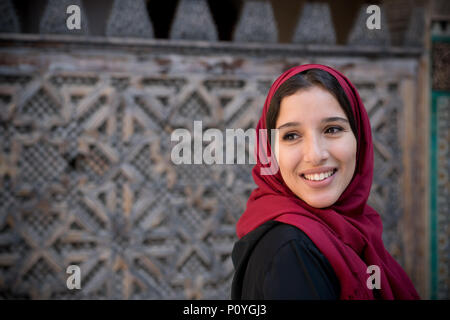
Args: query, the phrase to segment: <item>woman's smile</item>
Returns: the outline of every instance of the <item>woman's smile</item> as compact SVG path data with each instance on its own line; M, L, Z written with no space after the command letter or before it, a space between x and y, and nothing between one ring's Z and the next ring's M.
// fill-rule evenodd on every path
M299 177L305 181L302 181L312 188L322 188L326 187L331 184L337 172L337 168L323 167L325 168L319 168L306 171L303 173L299 174Z

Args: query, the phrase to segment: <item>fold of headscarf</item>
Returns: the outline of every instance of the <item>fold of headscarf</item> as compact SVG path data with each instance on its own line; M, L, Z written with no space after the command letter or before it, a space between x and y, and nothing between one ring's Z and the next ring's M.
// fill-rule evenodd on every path
M272 85L266 98L262 114L256 128L256 146L255 150L257 162L251 172L257 187L252 192L248 200L246 210L239 219L236 229L239 239L269 220L274 220L293 225L305 232L331 264L339 280L341 289L340 299L420 299L412 283L405 272L384 247L382 239L382 222L378 213L367 204L373 177L373 148L370 123L366 110L356 89L346 77L336 70L320 64L307 64L291 68L283 73ZM320 69L326 71L336 78L346 94L355 118L357 135L357 151L355 172L351 181L336 203L329 207L322 209L312 207L295 195L286 185L279 170L273 175L261 174L261 168L268 168L268 161L271 157L272 151L268 140L260 142L259 130L266 129L266 116L273 96L282 83L294 75L309 69ZM368 280L373 272L367 268L374 265L380 268L380 289L369 289Z

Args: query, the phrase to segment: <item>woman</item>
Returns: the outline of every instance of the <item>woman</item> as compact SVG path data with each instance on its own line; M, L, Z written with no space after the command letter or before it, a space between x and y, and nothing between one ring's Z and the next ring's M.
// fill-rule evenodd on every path
M246 210L237 223L237 234L240 239L233 248L232 259L236 270L232 285L231 299L420 299L409 278L399 265L385 249L382 240L382 224L379 214L367 204L373 175L373 149L369 119L362 102L355 88L345 76L330 67L317 64L310 64L291 68L280 76L273 84L266 99L262 115L257 125L257 130L278 128L276 138L261 142L257 139L258 152L257 163L253 169L252 174L257 187L250 196ZM261 173L272 156L272 140L274 144L276 161L279 169L272 174Z

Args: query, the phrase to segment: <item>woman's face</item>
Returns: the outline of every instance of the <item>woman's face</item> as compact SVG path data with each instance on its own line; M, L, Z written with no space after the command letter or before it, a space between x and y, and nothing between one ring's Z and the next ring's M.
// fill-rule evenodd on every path
M276 123L279 133L277 140L278 148L277 158L281 174L288 187L300 198L311 206L318 208L325 208L335 203L351 181L355 168L357 143L348 119L336 98L329 92L321 87L313 86L313 87L301 90L290 96L284 97L281 101L279 113Z

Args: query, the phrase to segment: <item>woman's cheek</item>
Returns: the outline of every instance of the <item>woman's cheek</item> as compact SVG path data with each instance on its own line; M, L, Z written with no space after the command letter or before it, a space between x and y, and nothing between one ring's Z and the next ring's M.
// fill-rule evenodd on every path
M281 146L279 151L279 155L280 161L279 163L282 174L287 175L295 175L296 173L296 169L298 166L299 158L300 156L299 151L294 148L290 148L285 146Z
M355 169L356 163L356 140L352 134L339 142L341 143L337 143L330 145L330 153L331 155L345 171L346 175L348 175L350 180L353 175Z
M350 164L353 164L353 168L354 170L354 165L356 162L356 155L357 147L356 138L352 135L346 140L348 140L345 144L346 148L345 149L345 155L342 156L348 160L346 161Z

